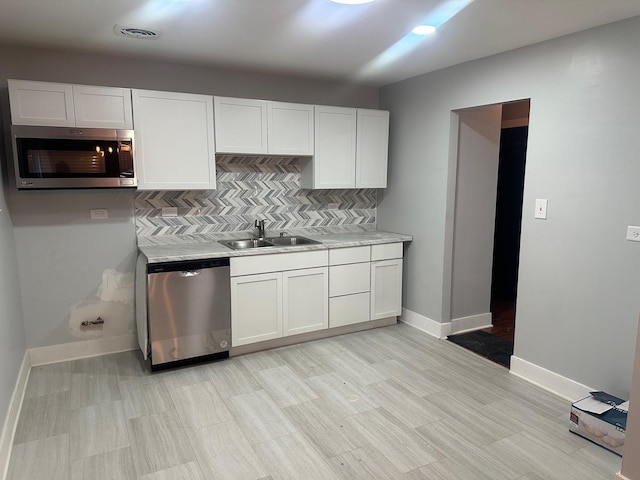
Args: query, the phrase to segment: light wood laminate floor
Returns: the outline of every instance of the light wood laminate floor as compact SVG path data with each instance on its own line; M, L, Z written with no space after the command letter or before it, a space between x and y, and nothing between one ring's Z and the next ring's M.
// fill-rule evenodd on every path
M611 479L620 467L620 458L568 432L569 403L515 377L505 369L448 342L437 340L403 324L228 359L223 361L151 374L136 351L32 368L9 465L8 480L107 480L198 480L319 479L476 480L564 480Z

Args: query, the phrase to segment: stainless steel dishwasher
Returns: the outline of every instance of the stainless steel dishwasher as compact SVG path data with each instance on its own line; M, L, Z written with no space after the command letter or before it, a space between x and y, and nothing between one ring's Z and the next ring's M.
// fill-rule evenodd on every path
M148 322L151 359L151 370L157 370L210 359L225 358L229 356L231 322L230 289L230 270L228 258L147 264Z

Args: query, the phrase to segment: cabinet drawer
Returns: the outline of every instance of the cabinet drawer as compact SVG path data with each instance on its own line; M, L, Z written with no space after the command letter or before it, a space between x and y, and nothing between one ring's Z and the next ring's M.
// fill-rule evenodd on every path
M329 267L329 296L331 297L366 292L370 291L370 262L336 266Z
M360 247L341 248L329 250L329 265L339 265L362 262L368 262L370 259L370 246L358 246Z
M329 327L331 328L369 321L369 311L370 297L368 292L352 295L348 295L329 299Z
M403 258L403 246L402 242L397 242L399 243L395 243L376 245L371 246L371 261L383 260L392 259Z
M230 269L232 277L237 276L288 270L292 270L306 268L323 267L328 265L328 250L320 250L318 251L257 255L256 256L236 257L230 258Z

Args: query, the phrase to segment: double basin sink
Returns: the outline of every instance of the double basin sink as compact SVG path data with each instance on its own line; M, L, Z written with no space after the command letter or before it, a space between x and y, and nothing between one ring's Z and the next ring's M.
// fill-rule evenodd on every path
M305 237L297 236L283 236L279 237L269 237L261 239L255 239L251 238L247 239L234 240L218 241L222 244L235 250L239 250L266 247L274 247L293 246L319 244L322 243Z

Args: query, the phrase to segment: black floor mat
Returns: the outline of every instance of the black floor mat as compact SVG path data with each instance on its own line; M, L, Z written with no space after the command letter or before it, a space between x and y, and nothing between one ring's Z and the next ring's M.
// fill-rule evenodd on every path
M513 342L500 338L483 331L475 331L449 336L448 340L506 367L510 369L510 357L513 353Z

